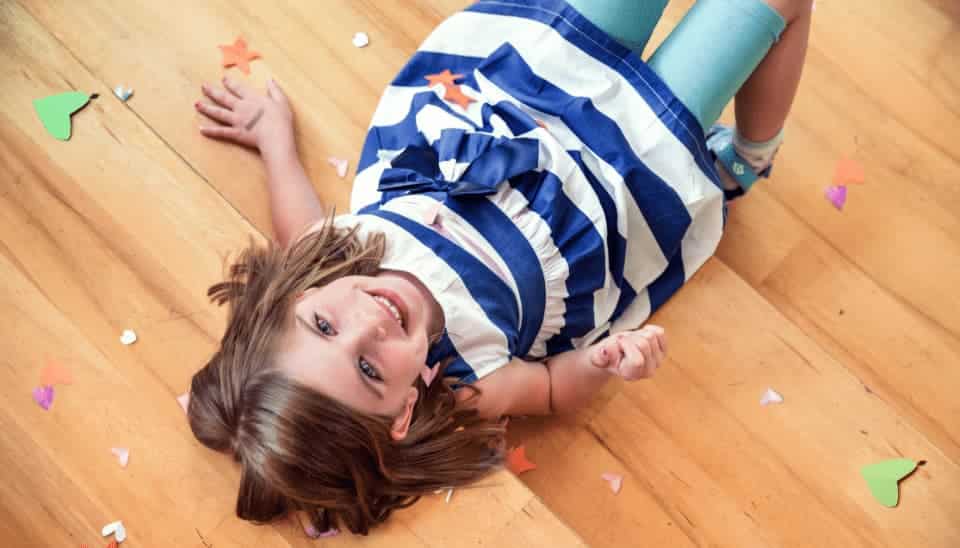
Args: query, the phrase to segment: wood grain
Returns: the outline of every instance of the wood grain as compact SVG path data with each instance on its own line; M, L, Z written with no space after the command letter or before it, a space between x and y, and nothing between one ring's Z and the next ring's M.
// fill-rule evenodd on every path
M476 487L427 498L368 537L341 536L321 544L369 546L856 546L954 547L960 544L960 318L960 184L960 12L951 0L818 0L806 70L773 177L732 207L720 253L655 317L670 333L671 358L652 381L612 384L577 416L512 421L511 443L525 442L538 469L515 478L503 472ZM325 161L332 154L356 162L371 114L383 88L438 21L466 5L462 0L279 2L230 1L84 2L0 0L0 383L0 536L3 546L100 546L102 524L122 517L131 535L125 546L314 546L290 520L259 528L232 517L238 475L232 463L195 443L173 398L212 351L223 329L223 312L207 304L203 290L221 276L224 257L270 230L263 170L255 153L200 138L193 102L200 98L199 85L228 74L261 89L269 77L278 80L293 101L302 157L321 197L344 210L350 187ZM71 88L102 95L74 117L74 137L64 144L47 136L32 110L31 100ZM872 500L858 471L864 465L900 455L928 462L901 484L901 503L893 510ZM821 196L841 155L863 163L868 184L852 188L845 211L835 211ZM53 407L46 413L29 399L46 355L61 359L74 373L76 384L57 388ZM261 55L249 77L220 67L217 46L242 34ZM692 2L674 0L654 35L652 50ZM784 393L785 404L763 408L757 401L768 385ZM131 466L121 470L108 449L119 444L131 448ZM615 496L599 476L607 471L624 474L624 489ZM120 84L136 88L130 103L116 101L110 90ZM140 342L125 348L117 339L125 327L137 330ZM371 46L358 51L349 39L361 29L371 36Z

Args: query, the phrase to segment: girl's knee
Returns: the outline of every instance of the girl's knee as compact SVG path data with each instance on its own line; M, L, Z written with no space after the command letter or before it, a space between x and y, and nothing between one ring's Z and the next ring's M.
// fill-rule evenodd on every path
M780 14L788 24L797 18L811 14L812 8L813 0L764 0L767 4Z

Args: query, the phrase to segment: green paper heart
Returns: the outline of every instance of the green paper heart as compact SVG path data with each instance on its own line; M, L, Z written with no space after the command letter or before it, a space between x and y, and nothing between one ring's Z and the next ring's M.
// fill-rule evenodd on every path
M90 101L91 96L81 92L71 91L34 100L34 106L44 126L53 137L65 141L69 139L71 134L71 115L86 105Z
M913 472L919 463L909 459L892 459L863 467L861 473L868 485L873 496L883 505L889 507L896 507L899 498L898 482Z

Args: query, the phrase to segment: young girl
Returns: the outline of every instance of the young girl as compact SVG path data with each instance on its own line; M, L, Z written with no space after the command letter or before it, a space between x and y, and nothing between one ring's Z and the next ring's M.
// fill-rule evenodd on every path
M249 247L230 268L229 279L209 289L213 301L230 304L229 322L218 352L193 378L188 413L195 436L208 447L233 454L242 469L237 509L240 518L265 522L292 511L302 512L317 531L339 526L361 534L426 493L475 481L502 464L504 415L563 413L584 404L614 373L628 380L651 376L667 352L662 328L640 325L699 268L715 250L723 228L725 204L768 173L799 80L810 21L810 0L699 0L646 64L639 56L667 0L484 0L442 23L388 87L375 113L354 180L351 214L335 216L319 201L297 157L291 111L285 94L271 81L264 96L225 78L224 89L203 85L208 101L196 109L220 124L201 128L202 134L258 149L267 169L276 244ZM735 93L737 129L711 126Z

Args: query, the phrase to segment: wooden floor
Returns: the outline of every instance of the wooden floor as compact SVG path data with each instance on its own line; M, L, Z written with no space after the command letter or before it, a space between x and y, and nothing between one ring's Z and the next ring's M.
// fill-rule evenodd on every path
M960 546L960 145L960 8L954 0L818 0L805 76L773 179L733 206L722 250L656 317L671 336L671 358L653 381L610 385L590 408L575 417L515 420L510 429L540 468L517 479L505 472L452 498L430 497L367 538L342 536L323 543L347 546L733 546ZM228 0L143 2L0 0L0 403L0 546L105 546L98 529L111 520L124 519L131 547L313 546L291 523L256 528L232 517L238 474L232 463L196 444L174 399L215 346L225 317L205 301L204 289L220 277L223 256L270 228L262 169L255 154L201 139L192 107L202 83L221 76L217 46L243 34L264 59L253 63L252 84L276 76L294 100L303 157L322 197L344 209L350 187L325 162L330 154L355 160L380 91L435 24L466 3L453 0L280 1ZM73 89L102 95L74 118L73 139L59 143L46 134L32 109L32 99ZM928 462L901 485L900 507L886 509L872 499L858 471L866 464L897 456ZM845 211L835 211L822 197L835 163L844 154L866 166L867 185L852 187ZM42 411L29 396L48 357L67 363L77 381L58 389L51 411ZM674 0L655 39L660 40L691 1ZM607 470L625 475L623 492L614 497L599 476ZM785 404L762 408L757 401L768 386L784 394ZM121 470L108 450L115 445L131 447L130 467ZM120 83L136 89L129 104L118 102L109 91ZM357 51L349 41L358 29L370 33L371 46ZM124 328L135 328L141 340L127 348L117 339Z

